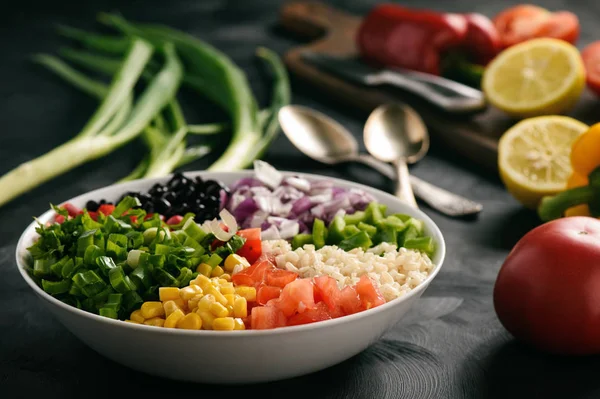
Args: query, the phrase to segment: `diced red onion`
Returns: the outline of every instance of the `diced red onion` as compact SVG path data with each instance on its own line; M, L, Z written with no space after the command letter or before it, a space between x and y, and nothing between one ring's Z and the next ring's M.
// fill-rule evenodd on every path
M242 220L242 221L246 219L253 214L258 210L258 206L256 204L255 200L251 198L246 198L241 202L237 206L233 207L233 214L237 220Z
M309 192L311 188L311 183L307 180L302 178L296 177L289 177L285 179L285 183L286 183L295 188L301 191L305 192Z
M263 161L259 160L254 160L254 169L256 178L272 189L274 189L280 185L283 179L283 174L269 164Z
M264 229L261 233L261 239L264 240L277 240L281 238L279 231L275 226L271 226L265 230Z
M305 196L296 200L293 204L291 212L292 212L297 215L298 214L302 213L308 210L312 207L312 202L310 198Z

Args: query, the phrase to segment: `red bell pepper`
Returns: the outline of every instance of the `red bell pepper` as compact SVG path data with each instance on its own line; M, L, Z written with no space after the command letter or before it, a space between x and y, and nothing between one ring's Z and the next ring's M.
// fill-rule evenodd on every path
M441 54L452 48L460 46L467 34L468 24L465 17L457 14L444 14L427 10L411 9L392 4L385 4L374 7L364 19L360 25L357 37L357 44L361 54L368 61L386 66L404 68L439 75L440 69Z
M487 65L502 49L501 41L498 32L493 23L489 18L481 14L475 13L465 14L468 25L467 33L462 46L462 51L467 54L469 61L473 62L480 65Z

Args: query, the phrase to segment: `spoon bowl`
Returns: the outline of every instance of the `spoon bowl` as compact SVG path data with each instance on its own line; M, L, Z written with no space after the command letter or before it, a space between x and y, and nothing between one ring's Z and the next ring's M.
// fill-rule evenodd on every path
M375 109L369 117L364 127L364 140L367 150L374 156L384 162L394 162L403 158L408 163L415 163L424 157L429 148L429 137L426 126L421 118L412 108L399 104L386 104Z
M279 111L278 118L284 132L290 141L303 153L315 160L330 164L338 163L342 160L359 154L359 146L357 141L349 131L333 119L322 113L304 106L292 105L286 105Z

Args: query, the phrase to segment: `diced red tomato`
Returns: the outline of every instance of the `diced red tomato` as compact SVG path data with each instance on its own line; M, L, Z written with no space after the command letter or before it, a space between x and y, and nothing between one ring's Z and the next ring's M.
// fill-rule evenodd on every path
M535 33L551 16L551 12L544 8L538 6L527 4L523 4L505 9L494 17L493 21L498 31L503 47L508 47L513 45L530 39L534 37Z
M115 208L115 205L107 204L102 204L104 205L100 205L98 209L98 212L102 213L107 216L112 214Z
M279 297L280 298L273 302L273 306L281 310L287 318L297 313L302 313L309 309L313 309L317 306L314 302L314 285L310 278L304 278L302 279L297 279L286 285L283 289Z
M320 302L316 304L315 309L309 309L302 313L298 313L290 317L287 321L287 325L290 326L306 324L327 320L332 319L329 310L327 306L324 302Z
M256 302L260 305L266 305L270 300L279 298L282 292L282 288L273 286L270 286L265 284L261 284L257 290Z
M314 278L314 283L321 299L326 304L331 312L337 308L337 302L339 298L340 292L336 280L329 276L320 276Z
M252 228L238 231L236 234L246 239L244 246L237 251L237 254L246 258L250 263L254 263L258 260L262 253L261 228Z
M377 287L373 283L370 277L364 274L356 285L356 292L357 292L362 304L362 308L365 310L371 309L371 308L385 304L386 302L384 298Z
M132 215L130 216L129 217L131 222L133 223L137 223L138 218L136 217L138 216Z
M577 42L580 34L580 25L578 17L571 12L565 11L553 12L549 18L545 23L541 25L535 33L535 37L546 37L559 39L574 44Z
M346 286L340 291L339 296L339 300L338 305L341 309L345 315L349 315L360 312L362 309L362 303L354 287Z
M256 307L252 309L251 318L251 329L271 329L285 326L287 320L285 316L282 311L275 307Z
M70 203L67 203L62 206L63 209L67 210L69 216L71 217L75 217L83 211L79 208Z
M262 283L266 281L266 274L268 270L271 270L276 268L274 264L269 261L257 261L249 267L237 273L232 276L232 282L236 285L244 285L258 287Z
M256 240L260 241L261 239L261 228L251 228L247 229L239 230L236 234L246 239L247 240Z
M88 211L88 213L91 219L95 221L99 220L98 219L98 212L92 211Z
M65 223L64 222L66 218L65 217L65 216L58 214L57 214L54 219L55 222L59 224Z
M283 288L288 284L298 278L298 274L294 272L289 271L280 269L272 269L267 271L266 276L266 284L272 286Z
M183 221L183 216L179 215L175 215L171 217L166 221L166 224L171 225L175 225L181 223L182 219Z

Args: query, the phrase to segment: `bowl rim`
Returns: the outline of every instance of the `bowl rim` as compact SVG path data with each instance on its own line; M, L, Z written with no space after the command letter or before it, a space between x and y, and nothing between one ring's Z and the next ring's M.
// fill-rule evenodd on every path
M350 323L355 320L386 311L401 304L416 295L420 295L437 275L443 266L446 253L446 245L442 232L434 221L420 209L416 208L412 209L395 196L381 190L359 183L339 178L322 175L293 171L279 170L284 176L296 176L314 180L327 179L335 183L349 185L368 191L374 192L383 197L389 202L395 202L407 207L407 213L414 213L418 218L426 223L426 227L432 236L436 236L437 247L435 256L434 269L424 281L407 293L384 304L374 308L338 318L300 325L272 329L258 330L251 329L227 331L203 330L189 330L169 328L162 328L141 324L131 323L94 314L67 304L53 297L36 284L22 263L21 253L26 250L24 242L38 224L37 220L45 220L54 212L51 208L38 217L25 228L18 241L15 249L16 263L22 277L32 290L47 302L75 315L119 328L128 328L135 331L159 334L170 334L186 336L234 338L239 337L282 335L298 332L314 330ZM92 196L96 193L108 189L130 186L135 183L140 184L152 184L166 181L175 174L171 174L162 177L139 179L107 185L78 195L60 203L61 204ZM225 171L209 170L187 171L181 172L186 176L209 176L216 181L215 175L234 175L240 178L254 175L254 170Z

